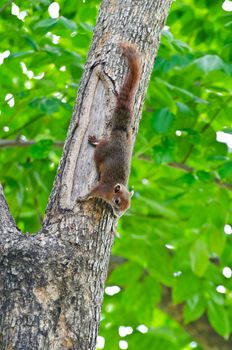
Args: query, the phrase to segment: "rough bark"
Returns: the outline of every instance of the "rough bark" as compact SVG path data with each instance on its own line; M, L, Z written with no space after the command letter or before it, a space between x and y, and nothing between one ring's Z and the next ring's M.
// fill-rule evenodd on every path
M159 45L160 34L168 12L171 0L103 0L93 38L73 115L59 168L47 209L46 216L41 231L35 235L24 235L18 231L9 213L2 191L0 195L0 247L1 251L0 266L0 349L5 350L48 350L68 349L91 350L95 348L105 281L113 239L112 228L115 220L108 205L96 199L86 202L78 202L78 198L86 194L96 181L97 176L93 160L93 149L88 145L87 138L90 133L100 136L109 134L111 126L111 112L115 103L115 95L126 71L126 66L117 44L122 41L130 41L136 43L140 52L143 74L135 101L133 127L135 137L137 131L144 97L153 65L154 57Z

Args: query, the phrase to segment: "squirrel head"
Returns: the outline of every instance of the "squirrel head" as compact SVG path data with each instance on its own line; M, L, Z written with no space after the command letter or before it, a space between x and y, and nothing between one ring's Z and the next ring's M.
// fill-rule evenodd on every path
M132 192L129 192L127 188L124 185L120 184L116 184L114 187L110 204L111 204L113 211L116 216L121 216L130 206L130 200L133 194L133 190Z
M111 185L99 183L85 198L86 199L94 198L95 197L104 199L104 200L110 204L114 213L117 217L121 216L130 206L130 200L133 194L133 191L129 192L127 188L122 184L116 183L118 184L112 185Z

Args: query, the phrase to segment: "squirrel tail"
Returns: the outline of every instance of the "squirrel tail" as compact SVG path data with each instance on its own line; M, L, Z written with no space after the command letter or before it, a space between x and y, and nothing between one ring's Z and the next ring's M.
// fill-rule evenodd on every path
M123 54L127 59L128 63L128 67L129 69L124 82L121 88L117 97L117 101L113 121L113 130L122 130L127 131L130 126L131 119L131 115L133 107L134 99L140 78L141 74L141 67L139 55L135 45L128 43L124 43L119 46L122 48Z

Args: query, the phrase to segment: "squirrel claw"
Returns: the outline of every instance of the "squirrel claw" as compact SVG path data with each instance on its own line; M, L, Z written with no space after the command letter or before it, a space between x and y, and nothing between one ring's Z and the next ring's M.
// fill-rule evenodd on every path
M83 202L88 200L89 198L89 197L87 194L86 196L80 197L78 197L77 201L79 202Z
M99 140L95 137L97 136L91 135L89 135L88 138L88 142L92 145L96 146L99 144Z

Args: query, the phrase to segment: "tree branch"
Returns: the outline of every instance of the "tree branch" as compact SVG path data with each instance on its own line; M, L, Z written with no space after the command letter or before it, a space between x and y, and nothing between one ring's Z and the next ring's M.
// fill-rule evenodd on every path
M179 169L184 171L186 172L193 173L198 169L196 169L185 164L183 163L172 162L164 164L170 167ZM213 181L220 187L228 189L230 191L232 191L232 184L227 182L224 182L219 179L215 177L214 177ZM139 156L139 158L150 162L151 158L146 156Z
M215 178L214 181L217 185L223 188L225 188L231 191L232 191L232 184L227 182L224 182L217 178Z
M16 225L13 218L10 213L6 200L4 195L2 186L0 184L0 236L1 236L8 232L12 231L12 229L15 230L16 226Z
M3 139L1 140L0 138L0 148L17 147L28 147L37 143L36 141L32 140L24 141L20 139L7 140ZM54 140L53 145L58 148L62 148L64 144L64 142L62 141L55 141Z
M11 140L0 139L0 148L20 147L28 147L37 143L36 141L32 140L24 141L19 139L15 139ZM183 163L171 162L172 163L168 163L168 166L175 168L180 169L187 172L194 172L195 170L194 168L187 165ZM219 186L227 189L232 192L232 184L227 182L224 182L217 178L214 178L214 182ZM63 141L53 141L53 146L57 148L61 148L65 145Z
M187 172L194 172L195 170L195 169L183 163L179 163L171 162L172 163L168 163L168 166L176 168L183 170ZM225 188L229 190L230 191L232 191L232 184L227 182L224 182L219 179L215 177L214 178L214 182L219 186L223 188Z
M168 162L168 166L179 169L183 170L187 172L193 172L194 170L195 169L183 163L170 162L169 164Z
M15 139L11 140L0 139L0 148L21 147L28 147L37 143L36 141L32 140L24 141L19 139ZM187 165L183 163L171 162L167 164L169 165L168 166L175 168L180 169L187 172L194 172L195 170L194 168ZM214 178L214 182L219 186L227 189L232 192L232 184L227 182L224 182L217 178ZM53 146L57 148L61 148L65 145L63 141L53 141Z
M7 139L10 136L16 134L28 126L32 124L38 120L46 116L44 115L46 114L40 114L36 116L35 117L28 121L20 127L7 134L3 139Z
M0 13L2 13L6 8L12 4L13 0L10 0L4 4L0 9Z

